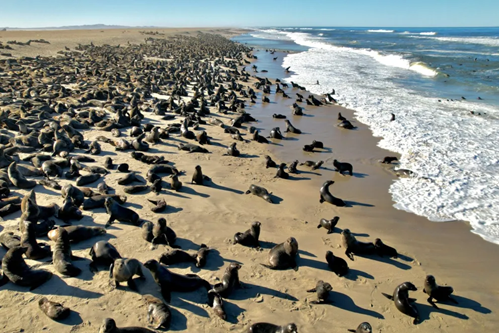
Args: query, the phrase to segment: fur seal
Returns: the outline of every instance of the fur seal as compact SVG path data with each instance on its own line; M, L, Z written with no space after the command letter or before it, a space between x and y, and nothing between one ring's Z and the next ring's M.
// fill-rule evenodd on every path
M284 169L286 166L286 164L285 163L281 163L278 168L276 175L273 177L276 178L289 179L289 175L288 173L284 171Z
M299 161L297 160L293 161L288 167L288 172L290 173L297 174L298 172L297 168Z
M279 326L274 324L268 323L256 323L252 325L248 328L248 333L298 333L297 327L296 324L292 323L283 326Z
M78 276L82 270L72 264L72 254L70 246L70 242L68 233L63 227L57 227L57 236L53 250L53 264L56 270L63 275L73 277Z
M398 161L398 158L396 157L387 156L383 158L384 159L379 161L379 162L385 164L391 164L393 162Z
M148 199L149 202L155 205L155 206L151 208L151 211L157 213L163 212L167 208L167 204L165 200L164 199L156 200L152 200Z
M182 186L182 182L179 181L178 176L179 175L173 174L170 176L171 180L170 186L171 190L179 191L180 190Z
M244 193L247 194L252 194L262 198L268 202L270 203L274 203L273 202L271 198L272 192L269 193L265 188L252 184L249 189Z
M335 159L333 162L334 167L336 168L339 173L343 175L344 172L348 171L350 176L354 175L353 174L353 168L351 164L349 163L344 163L340 162Z
M309 167L311 167L312 170L316 170L320 168L323 165L324 161L320 161L316 162L312 161L306 161L302 163L299 164L301 165L305 165Z
M273 114L273 118L278 119L286 119L286 116L281 114Z
M236 157L240 156L240 151L237 149L236 144L234 141L229 147L226 154L223 155L226 155Z
M132 279L134 275L137 275L144 280L144 276L141 268L141 264L138 260L131 258L119 258L115 259L113 263L111 263L109 273L110 279L113 279L117 288L120 288L120 283L126 281L130 289L137 292L137 288L134 281Z
M21 174L17 168L17 162L13 162L9 165L8 170L8 176L13 185L21 189L29 189L34 187L38 184L37 183L36 181L28 180Z
M330 185L334 184L334 181L328 180L322 185L322 186L320 190L320 203L327 202L332 204L336 206L342 207L346 206L345 202L341 199L335 197L330 193L329 188Z
M105 207L107 212L110 216L105 226L108 227L116 220L123 222L127 222L137 226L140 225L140 219L138 214L132 210L128 208L121 206L113 199L108 196L105 200Z
M58 212L58 218L66 222L66 224L69 220L73 219L80 220L83 218L82 212L75 206L71 197L67 197L64 201L63 205L60 208Z
M104 167L109 170L110 170L114 169L114 165L111 157L106 157L106 158L104 162Z
M346 120L342 120L337 126L345 129L354 129L358 127L352 125L351 122L345 119Z
M386 255L390 257L397 258L398 256L398 254L395 248L388 246L383 243L381 239L377 238L374 243L376 251L380 256Z
M147 319L150 326L152 325L157 331L162 327L167 330L170 328L171 318L171 313L170 309L164 302L157 298L153 296L149 295L145 295L141 298L146 302L147 308Z
M349 268L347 262L343 259L339 257L333 256L335 255L331 252L333 251L327 251L325 256L328 266L337 276L341 277L347 274L349 270Z
M266 138L260 135L258 131L255 131L253 134L253 140L258 142L259 143L267 143L268 145L269 141Z
M290 132L296 134L301 134L302 132L302 131L294 127L289 120L285 120L285 122L287 126L285 132Z
M120 185L126 185L130 184L135 181L143 183L144 182L137 178L135 172L130 172L124 177L117 180L117 183Z
M201 166L197 165L195 168L194 174L193 174L191 183L194 183L198 185L204 185L204 180L208 181L211 179L205 175L203 175L202 171Z
M151 271L152 276L161 289L161 292L163 297L167 303L171 302L171 291L186 292L193 291L203 286L207 291L211 289L210 284L205 280L194 274L182 275L171 272L165 267L161 265L154 259L146 262L144 266Z
M77 186L81 186L89 184L94 182L100 179L101 177L101 175L92 173L92 174L81 176L77 178L76 183Z
M63 306L61 303L50 301L45 297L41 298L38 303L40 309L46 316L55 321L62 320L68 317L70 313L70 309Z
M244 232L243 233L239 232L234 235L234 244L240 244L244 246L260 247L259 242L259 236L260 232L261 222L257 221L252 223L250 229L249 229Z
M59 236L61 230L63 229L67 232L68 238L71 243L77 243L97 236L106 234L106 229L102 227L90 227L79 225L71 226L57 227L48 232L48 238L53 241L56 241Z
M2 266L3 272L11 282L18 285L30 287L30 290L33 290L47 281L54 275L51 272L43 270L35 270L30 268L23 259L22 255L26 253L27 248L21 247L16 247L9 249L2 260Z
M358 333L372 333L372 328L371 326L368 322L364 322L358 325L357 329L348 329L349 332Z
M128 194L130 194L139 193L147 190L151 190L152 186L148 185L131 185L133 186L128 186L123 188L123 191ZM161 181L162 180L157 179L157 180Z
M105 265L108 267L117 259L122 258L115 247L111 244L106 241L99 241L94 244L90 250L89 253L92 259L92 261L89 266L90 271L95 272L97 271L97 265L100 264Z
M99 333L156 333L148 329L140 327L130 327L118 328L114 319L110 318L106 318L101 326L99 330Z
M332 291L332 286L328 283L321 280L320 279L317 283L315 288L306 291L309 292L313 292L317 293L318 300L316 301L312 301L309 303L314 304L325 304L330 302L328 300L329 296L329 292Z
M266 168L273 168L277 167L277 164L272 160L270 156L266 155L264 157L266 160Z
M324 219L321 219L319 224L317 227L317 228L321 228L322 227L326 229L328 231L327 234L330 234L334 232L334 228L335 228L339 220L339 217L337 216L336 215L333 219L329 220L322 218Z
M198 254L190 254L186 252L181 250L175 249L162 254L159 259L159 262L165 265L172 265L180 263L195 263L197 262L196 258Z
M310 152L314 152L314 148L316 148L312 145L304 145L303 150L303 151Z
M87 210L99 208L105 208L105 199L109 197L113 199L120 204L124 204L127 200L127 197L122 195L112 194L102 194L98 195L95 195L85 199L83 203L82 208L83 210Z
M157 222L153 226L152 231L152 235L151 244L166 244L173 248L179 248L179 246L175 245L176 237L176 233L172 229L167 226L167 222L165 218L159 218Z
M126 163L122 163L117 166L117 170L120 172L126 173L129 172L129 165Z
M229 296L235 288L242 288L242 284L241 284L239 279L238 272L241 267L241 265L237 263L231 263L226 269L222 278L222 282L214 285L212 290L224 298L228 298Z
M18 247L20 246L21 238L13 233L14 232L3 232L0 236L0 243L6 250L10 250L9 249L17 246Z
M424 282L424 287L423 292L429 295L427 302L433 306L434 308L438 309L437 305L433 301L434 298L437 302L450 301L457 305L459 303L454 299L451 296L454 290L451 286L441 286L437 285L435 278L431 275L427 275Z
M351 233L349 229L344 229L341 234L343 248L345 248L345 253L353 262L354 258L354 254L375 254L376 250L375 245L371 242L365 243L367 242L360 242L356 240L355 236Z
M295 257L298 253L298 243L294 237L289 237L286 241L275 246L270 250L269 255L269 265L265 264L261 264L268 268L279 270L283 270L285 269L292 268L297 272L298 268Z
M181 143L177 146L179 150L189 151L187 152L192 153L208 153L210 152L206 149L196 145L190 144L185 144Z
M313 140L312 145L314 148L323 149L324 147L323 142L319 141Z
M270 132L269 138L279 139L283 139L283 136L279 128L280 127L274 127L276 128L272 128Z
M77 207L81 206L84 200L84 193L78 188L70 184L66 184L68 185L63 186L61 190L61 196L64 198L70 197L73 201L74 205Z
M411 300L409 297L409 291L417 291L417 288L410 282L404 282L395 288L393 295L390 295L383 293L382 294L389 299L394 301L397 309L401 312L409 316L414 318L413 324L417 324L420 320L419 313L415 305L411 304Z
M25 229L22 233L20 244L26 250L24 254L28 259L37 260L42 259L51 255L51 251L49 247L43 247L37 242L36 237L35 222L27 221L20 221L25 225Z
M211 289L208 293L208 305L213 308L214 311L217 316L223 320L226 320L227 317L224 309L223 308L223 302L222 298L219 294L212 290Z

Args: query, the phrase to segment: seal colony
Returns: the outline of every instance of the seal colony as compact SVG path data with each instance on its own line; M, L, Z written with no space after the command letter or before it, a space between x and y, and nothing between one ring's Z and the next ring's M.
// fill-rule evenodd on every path
M293 126L304 110L309 114L329 103L327 98L310 95L306 98L296 92L303 90L246 72L245 66L256 60L252 49L212 34L197 33L166 38L148 38L140 45L112 46L80 45L74 50L62 51L57 58L40 57L0 60L0 118L1 130L0 165L2 169L2 231L0 241L8 251L2 258L1 293L15 290L22 295L35 288L38 307L47 317L38 316L34 325L44 327L46 317L62 321L77 304L65 296L76 294L75 299L86 298L91 310L81 314L80 332L149 332L162 327L185 331L202 318L216 324L211 331L226 330L234 323L247 332L307 332L302 319L296 320L286 312L315 316L321 311L332 314L334 307L308 308L302 304L343 304L334 299L341 284L351 286L353 293L372 293L364 286L369 272L364 257L381 258L402 264L395 249L380 240L386 235L370 235L375 243L362 242L346 227L349 221L339 223L341 233L334 232L346 203L333 195L337 193L332 180L327 180L320 189L320 204L313 198L300 198L334 219L319 218L319 225L298 226L306 231L308 237L297 238L292 229L284 228L282 236L269 238L275 225L268 223L262 207L278 209L287 188L285 184L298 181L290 175L308 172L295 169L300 161L275 162L268 148L272 143L287 144L287 136L310 141L306 133ZM252 101L269 99L271 95L281 98L298 95L292 110L271 118L281 126L256 129L256 120L248 112ZM345 330L362 322L357 332L372 332L371 325L382 328L386 315L366 309L374 306L355 302L359 313L355 320L341 323ZM437 285L434 276L424 279L418 299L426 299L437 310L434 300L454 305L453 289ZM232 217L229 226L215 224L208 211L224 209L225 199L233 212L254 206L253 215L264 217L265 222ZM238 163L249 173L257 169L266 177L244 178L233 188L222 185ZM316 259L323 268L302 259L308 252L308 239L331 241ZM304 160L301 165L332 178L336 172L327 172L328 162ZM414 305L403 294L403 312L421 321ZM315 141L299 154L327 153L322 142ZM334 161L338 173L353 176L351 163ZM188 299L197 309L185 315L180 297ZM210 169L212 158L223 165L223 173ZM372 302L385 307L383 293L377 292ZM391 297L400 311L400 285ZM215 239L210 228L228 241L213 246ZM339 128L356 129L349 120L342 119ZM105 300L102 314L92 315L101 300ZM313 326L317 332L328 331L318 321ZM140 323L126 324L126 317L140 318ZM206 213L190 215L193 208L206 209ZM307 303L307 290L317 294ZM332 252L331 247L341 243L342 250ZM1 307L15 309L15 302ZM236 257L229 262L223 261L232 254ZM148 306L136 309L138 301ZM283 317L271 313L284 310ZM236 303L246 308L238 312ZM350 298L348 288L341 292ZM51 294L49 300L40 293ZM348 182L354 177L341 177ZM304 128L305 119L298 126Z

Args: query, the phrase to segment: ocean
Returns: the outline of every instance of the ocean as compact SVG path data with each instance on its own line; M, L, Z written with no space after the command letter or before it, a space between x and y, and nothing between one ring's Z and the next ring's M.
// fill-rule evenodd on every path
M397 208L417 214L436 222L468 221L476 234L488 241L499 244L499 28L362 28L328 27L275 27L258 29L232 39L262 49L275 49L291 51L283 60L282 67L290 67L291 75L284 80L298 83L317 95L334 91L339 104L355 111L356 118L370 127L374 135L381 138L379 147L401 154L400 168L413 170L414 177L397 179L389 189ZM390 122L391 113L395 114L395 121Z

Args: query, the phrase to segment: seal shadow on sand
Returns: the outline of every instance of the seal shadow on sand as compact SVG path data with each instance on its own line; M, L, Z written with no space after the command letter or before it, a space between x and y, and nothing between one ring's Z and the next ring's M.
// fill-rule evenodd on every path
M460 319L464 320L468 320L469 318L467 315L456 312L451 310L445 309L439 306L439 309L435 309L435 308L428 304L420 303L413 303L416 307L417 308L420 315L420 323L424 322L426 320L430 320L430 314L433 312L450 316Z
M56 274L54 274L51 279L34 290L30 291L32 293L47 296L45 295L50 295L69 296L81 298L88 298L92 299L101 297L103 294L82 289L68 285L61 277ZM23 292L29 289L25 287L18 286L12 283L8 283L6 289L14 291Z
M235 193L236 194L244 194L245 192L227 187L214 183L211 179L206 186L219 190L222 190ZM258 157L257 155L256 157Z
M286 293L259 285L252 284L244 281L242 283L244 288L238 289L227 298L231 300L244 300L257 297L259 295L267 295L289 300L294 301L298 301L298 299L293 296Z
M443 304L458 308L463 308L471 309L477 312L484 314L489 314L493 312L491 310L487 308L482 306L479 302L473 300L462 296L452 294L452 298L456 300L459 304L455 304L450 302L440 303L439 302L435 303L439 306L439 309L441 304ZM438 311L437 309L434 310Z
M83 323L83 321L79 313L76 311L72 309L70 309L70 313L68 317L66 319L57 321L58 323L66 325L71 326L79 325Z
M201 317L209 318L208 312L202 307L196 304L191 303L184 300L184 299L178 296L182 296L194 293L196 292L184 293L182 293L172 292L172 298L171 305L176 307L181 308L194 314ZM173 324L173 319L172 322Z
M367 255L355 254L356 257L360 257L363 258L377 261L385 263L390 264L396 267L404 270L408 270L412 268L411 266L391 258L386 257L382 257L378 255Z
M203 198L207 198L211 196L210 195L203 193L198 192L194 189L192 187L188 187L184 185L182 187L182 192L187 194L196 195L197 195Z
M369 316L380 319L384 319L384 316L378 312L367 309L362 308L355 304L355 303L351 297L345 294L340 293L333 290L334 291L330 291L330 297L333 301L332 305L336 307L340 308L344 310Z
M169 331L183 331L187 329L187 317L174 307L170 305L169 308L170 309L172 318L170 326Z
M375 207L374 205L365 203L357 202L356 201L344 200L344 201L346 205L345 207L361 206L364 207Z
M360 276L366 279L374 279L374 276L371 275L366 272L365 272L350 268L348 272L344 277L349 280L354 281L358 280Z
M247 310L240 307L236 304L228 301L224 299L223 307L224 307L227 316L226 321L227 321L232 324L236 324L239 323L238 318L242 313L246 311Z

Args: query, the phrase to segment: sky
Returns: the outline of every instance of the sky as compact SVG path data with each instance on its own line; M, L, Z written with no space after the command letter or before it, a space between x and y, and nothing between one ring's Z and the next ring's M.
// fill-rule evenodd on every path
M284 1L270 0L93 0L0 0L0 27L17 27L26 28L97 24L136 26L181 27L246 27L269 26L338 26L361 27L446 27L499 26L499 0L421 0L417 1L401 0L288 0Z

